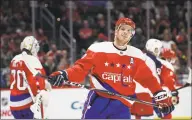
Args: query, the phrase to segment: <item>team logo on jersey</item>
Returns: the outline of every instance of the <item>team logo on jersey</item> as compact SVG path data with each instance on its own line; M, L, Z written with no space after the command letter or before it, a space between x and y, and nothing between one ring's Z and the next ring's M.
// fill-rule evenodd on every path
M125 83L129 83L134 81L133 80L131 76L130 75L128 76L123 76L120 74L114 73L104 72L102 75L102 79L105 80L109 80L115 82L113 83L121 82L121 81Z

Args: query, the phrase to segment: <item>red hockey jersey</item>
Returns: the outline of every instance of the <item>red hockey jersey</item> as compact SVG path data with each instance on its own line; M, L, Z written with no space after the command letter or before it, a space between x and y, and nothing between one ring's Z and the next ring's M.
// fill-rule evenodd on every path
M24 79L26 79L31 89L34 96L36 95L38 90L41 90L45 88L45 83L43 78L33 76L33 74L26 64L23 59L24 59L22 54L18 54L20 55L15 56L11 62L10 67L10 88L11 92L10 97L10 106L11 110L20 110L22 109L29 108L31 104L32 105L33 102L30 94L27 88L27 84ZM32 67L37 70L42 74L45 74L44 70L39 60L35 57L30 55L26 55L27 63L31 65L29 66Z
M175 87L175 83L177 78L176 79L176 74L174 73L174 69L172 65L168 62L164 60L160 59L158 59L162 64L160 76L162 86L164 86L168 87L170 91L172 91L176 89Z
M69 80L75 82L79 82L83 81L85 77L88 73L90 70L90 73L95 77L92 77L91 83L92 87L99 88L97 89L102 89L128 96L131 95L135 94L135 80L143 86L149 88L152 92L153 93L157 91L162 90L161 86L158 84L157 80L157 76L153 73L154 69L154 68L145 63L149 63L149 62L146 55L142 53L142 51L132 46L128 45L126 50L120 50L114 46L112 42L102 42L100 43L96 43L90 46L87 51L85 55L82 58L75 62L74 66L71 67L66 70L68 75ZM128 106L130 106L130 104L127 100L113 96L105 95L107 94L97 93L100 95L104 97L109 97L114 99L118 99Z
M171 91L175 90L175 87L176 75L175 75L173 66L168 62L159 58L156 59L160 62L160 64L158 68L157 62L153 61L152 60L151 65L156 67L157 71L158 74L160 79L158 79L158 82L164 87L169 89L169 91ZM149 116L153 115L153 107L148 105L143 104L135 102L132 106L131 108L131 112L133 115L142 116ZM138 99L146 101L148 102L152 102L152 96L148 90L149 89L144 88L138 84L136 83L137 84L136 91L137 98L140 98ZM161 69L158 69L159 68Z

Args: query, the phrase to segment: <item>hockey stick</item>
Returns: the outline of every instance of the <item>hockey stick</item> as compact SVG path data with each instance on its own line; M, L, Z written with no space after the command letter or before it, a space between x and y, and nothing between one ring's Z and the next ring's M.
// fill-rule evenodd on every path
M142 100L136 98L130 97L116 93L105 90L95 88L89 87L91 86L86 86L86 85L74 82L68 81L64 81L63 85L64 84L65 85L69 85L74 87L83 88L90 90L92 90L108 94L114 96L116 96L127 99L128 100L132 101L132 103L135 102L142 103L140 104L145 104L150 106L155 107L162 109L162 107L160 105L153 103ZM53 79L51 77L42 75L43 74L38 74L35 76L38 76L49 80Z
M161 106L154 103L149 102L141 100L136 98L130 97L116 93L105 90L97 89L98 88L93 88L89 86L82 84L74 82L68 81L64 81L64 82L63 84L72 86L80 88L84 88L90 90L92 90L108 94L113 96L117 96L121 98L124 98L131 101L136 102L143 104L145 104L151 106L156 107L161 109ZM39 74L35 75L46 79L52 80L51 79L53 78L46 76L45 76L41 74Z
M175 91L177 91L184 88L188 87L192 87L192 85L189 83L187 83L181 87L174 90Z
M24 72L21 74L23 74L23 78L27 86L27 88L31 97L34 104L30 107L31 111L34 113L34 118L37 119L42 119L41 110L40 104L41 102L41 96L36 96L36 99L35 96L33 94L28 82L26 76Z
M67 85L74 86L75 87L84 88L89 90L93 90L99 92L105 93L113 96L116 96L127 99L128 100L129 100L140 103L155 107L162 108L160 106L154 103L149 102L137 99L137 98L130 97L116 93L105 90L104 90L93 88L92 87L81 84L74 82L68 81L64 81L64 84Z
M35 102L35 98L30 87L26 77L25 73L22 73L23 77L24 80L27 86L27 88L31 97L33 102Z
M153 103L142 100L136 98L130 97L116 93L105 90L94 88L91 87L86 85L74 82L69 81L65 81L65 79L63 84L65 85L69 85L74 87L83 88L90 90L92 90L108 94L113 96L117 96L121 98L123 98L129 100L133 102L137 102L143 104L150 105L148 106L156 107L161 109L162 107L160 105ZM49 80L53 79L51 77L40 74L35 75Z
M188 67L189 73L188 77L189 75L187 82L185 83L186 84L181 87L174 90L175 91L177 91L184 88L188 87L192 87L191 80L192 73L190 72L192 71L190 67Z

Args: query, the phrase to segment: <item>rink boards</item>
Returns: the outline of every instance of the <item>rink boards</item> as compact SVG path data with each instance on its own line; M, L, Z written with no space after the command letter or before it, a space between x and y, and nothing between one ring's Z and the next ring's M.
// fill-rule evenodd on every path
M50 99L49 106L47 110L50 119L62 119L80 119L82 114L82 110L84 101L86 100L86 95L87 97L88 90L75 88L67 88L65 89L53 89L50 93ZM192 111L191 108L191 88L189 87L181 90L180 91L179 95L180 99L180 104L177 105L175 110L173 113L173 117L177 119L187 119L191 118ZM14 117L11 114L9 107L9 97L10 91L8 90L1 90L1 119L10 119ZM153 118L157 118L156 116L153 116L149 117L145 117L146 119Z

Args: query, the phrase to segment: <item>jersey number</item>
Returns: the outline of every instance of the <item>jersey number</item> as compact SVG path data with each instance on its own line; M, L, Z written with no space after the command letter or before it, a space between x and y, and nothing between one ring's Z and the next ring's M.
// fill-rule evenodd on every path
M159 76L161 73L161 68L157 68L157 72Z
M13 77L13 81L10 87L10 89L14 89L13 88L15 84L16 83L18 90L24 90L28 87L26 87L26 83L24 82L23 75L25 74L24 71L18 70L11 70L11 73Z

